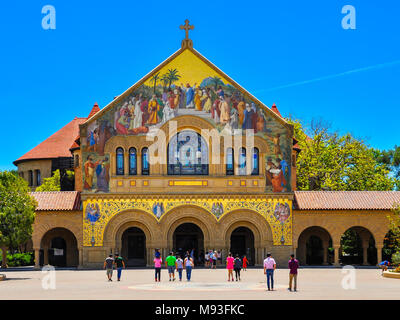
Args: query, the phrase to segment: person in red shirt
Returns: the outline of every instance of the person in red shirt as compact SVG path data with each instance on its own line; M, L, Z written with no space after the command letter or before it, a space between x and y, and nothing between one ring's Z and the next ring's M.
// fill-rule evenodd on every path
M248 260L246 254L243 258L243 270L246 271L247 267Z
M296 293L297 289L297 279L299 264L298 260L294 258L294 254L291 254L291 258L288 263L288 266L290 270L289 275L289 286L288 290L291 291L292 291L292 284L294 278L294 290Z

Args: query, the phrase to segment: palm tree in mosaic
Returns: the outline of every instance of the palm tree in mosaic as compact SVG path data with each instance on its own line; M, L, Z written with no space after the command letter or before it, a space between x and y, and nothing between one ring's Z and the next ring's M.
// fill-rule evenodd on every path
M164 90L166 89L170 81L167 73L163 75L162 76L160 80L163 84Z
M153 89L154 93L156 93L156 89L157 81L160 80L159 74L160 74L159 72L157 73L150 79L150 83L153 83Z
M166 75L168 78L169 82L168 89L170 89L171 85L175 82L177 81L182 77L177 73L180 72L176 69L168 69L168 73L167 71Z
M224 85L224 84L220 77L216 76L211 78L211 82L214 86L214 89L217 90L218 88L218 86L223 85Z

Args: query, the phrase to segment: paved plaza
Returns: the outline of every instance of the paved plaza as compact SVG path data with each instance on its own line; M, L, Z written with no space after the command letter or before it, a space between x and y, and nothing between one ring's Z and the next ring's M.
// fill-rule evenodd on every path
M0 282L0 300L7 299L118 299L173 300L189 300L193 299L208 300L224 299L228 300L259 299L304 299L308 300L331 299L400 299L400 280L381 277L379 269L355 269L355 289L344 290L342 286L345 275L340 268L307 268L299 270L298 286L299 292L287 292L288 282L288 269L278 269L275 274L275 291L266 292L266 280L262 269L251 269L242 272L242 282L227 282L227 271L223 269L212 270L206 269L193 269L192 282L182 281L169 282L167 271L163 268L160 283L154 283L154 269L133 269L123 270L122 281L117 282L115 272L113 282L107 282L105 270L56 270L56 289L43 289L42 284L47 283L45 274L40 271L0 271L7 276L7 280ZM344 282L351 287L351 282L347 277Z

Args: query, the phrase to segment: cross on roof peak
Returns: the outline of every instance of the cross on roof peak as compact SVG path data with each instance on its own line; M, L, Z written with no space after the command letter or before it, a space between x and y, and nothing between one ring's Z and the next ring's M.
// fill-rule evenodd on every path
M191 48L193 47L193 43L191 39L189 39L189 30L193 30L194 28L194 26L193 25L189 25L189 21L187 18L184 25L180 25L180 29L183 30L185 30L185 38L186 39L182 40L182 48L190 47Z

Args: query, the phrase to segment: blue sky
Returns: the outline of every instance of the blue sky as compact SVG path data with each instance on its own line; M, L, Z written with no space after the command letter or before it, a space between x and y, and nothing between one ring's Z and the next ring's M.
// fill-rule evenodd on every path
M16 168L11 163L77 116L86 117L96 101L102 108L178 49L185 32L178 29L187 17L196 28L190 34L196 49L269 107L275 102L284 116L291 115L308 123L314 118L325 120L341 133L349 132L366 140L373 148L388 149L399 143L400 90L400 23L398 17L400 6L398 1L357 0L261 1L172 1L98 1L24 0L2 4L0 43L0 86L3 140L0 170ZM44 5L53 5L56 10L56 30L44 30L41 25L42 15L41 10ZM343 30L341 23L344 16L341 12L343 6L350 4L356 8L356 30Z

